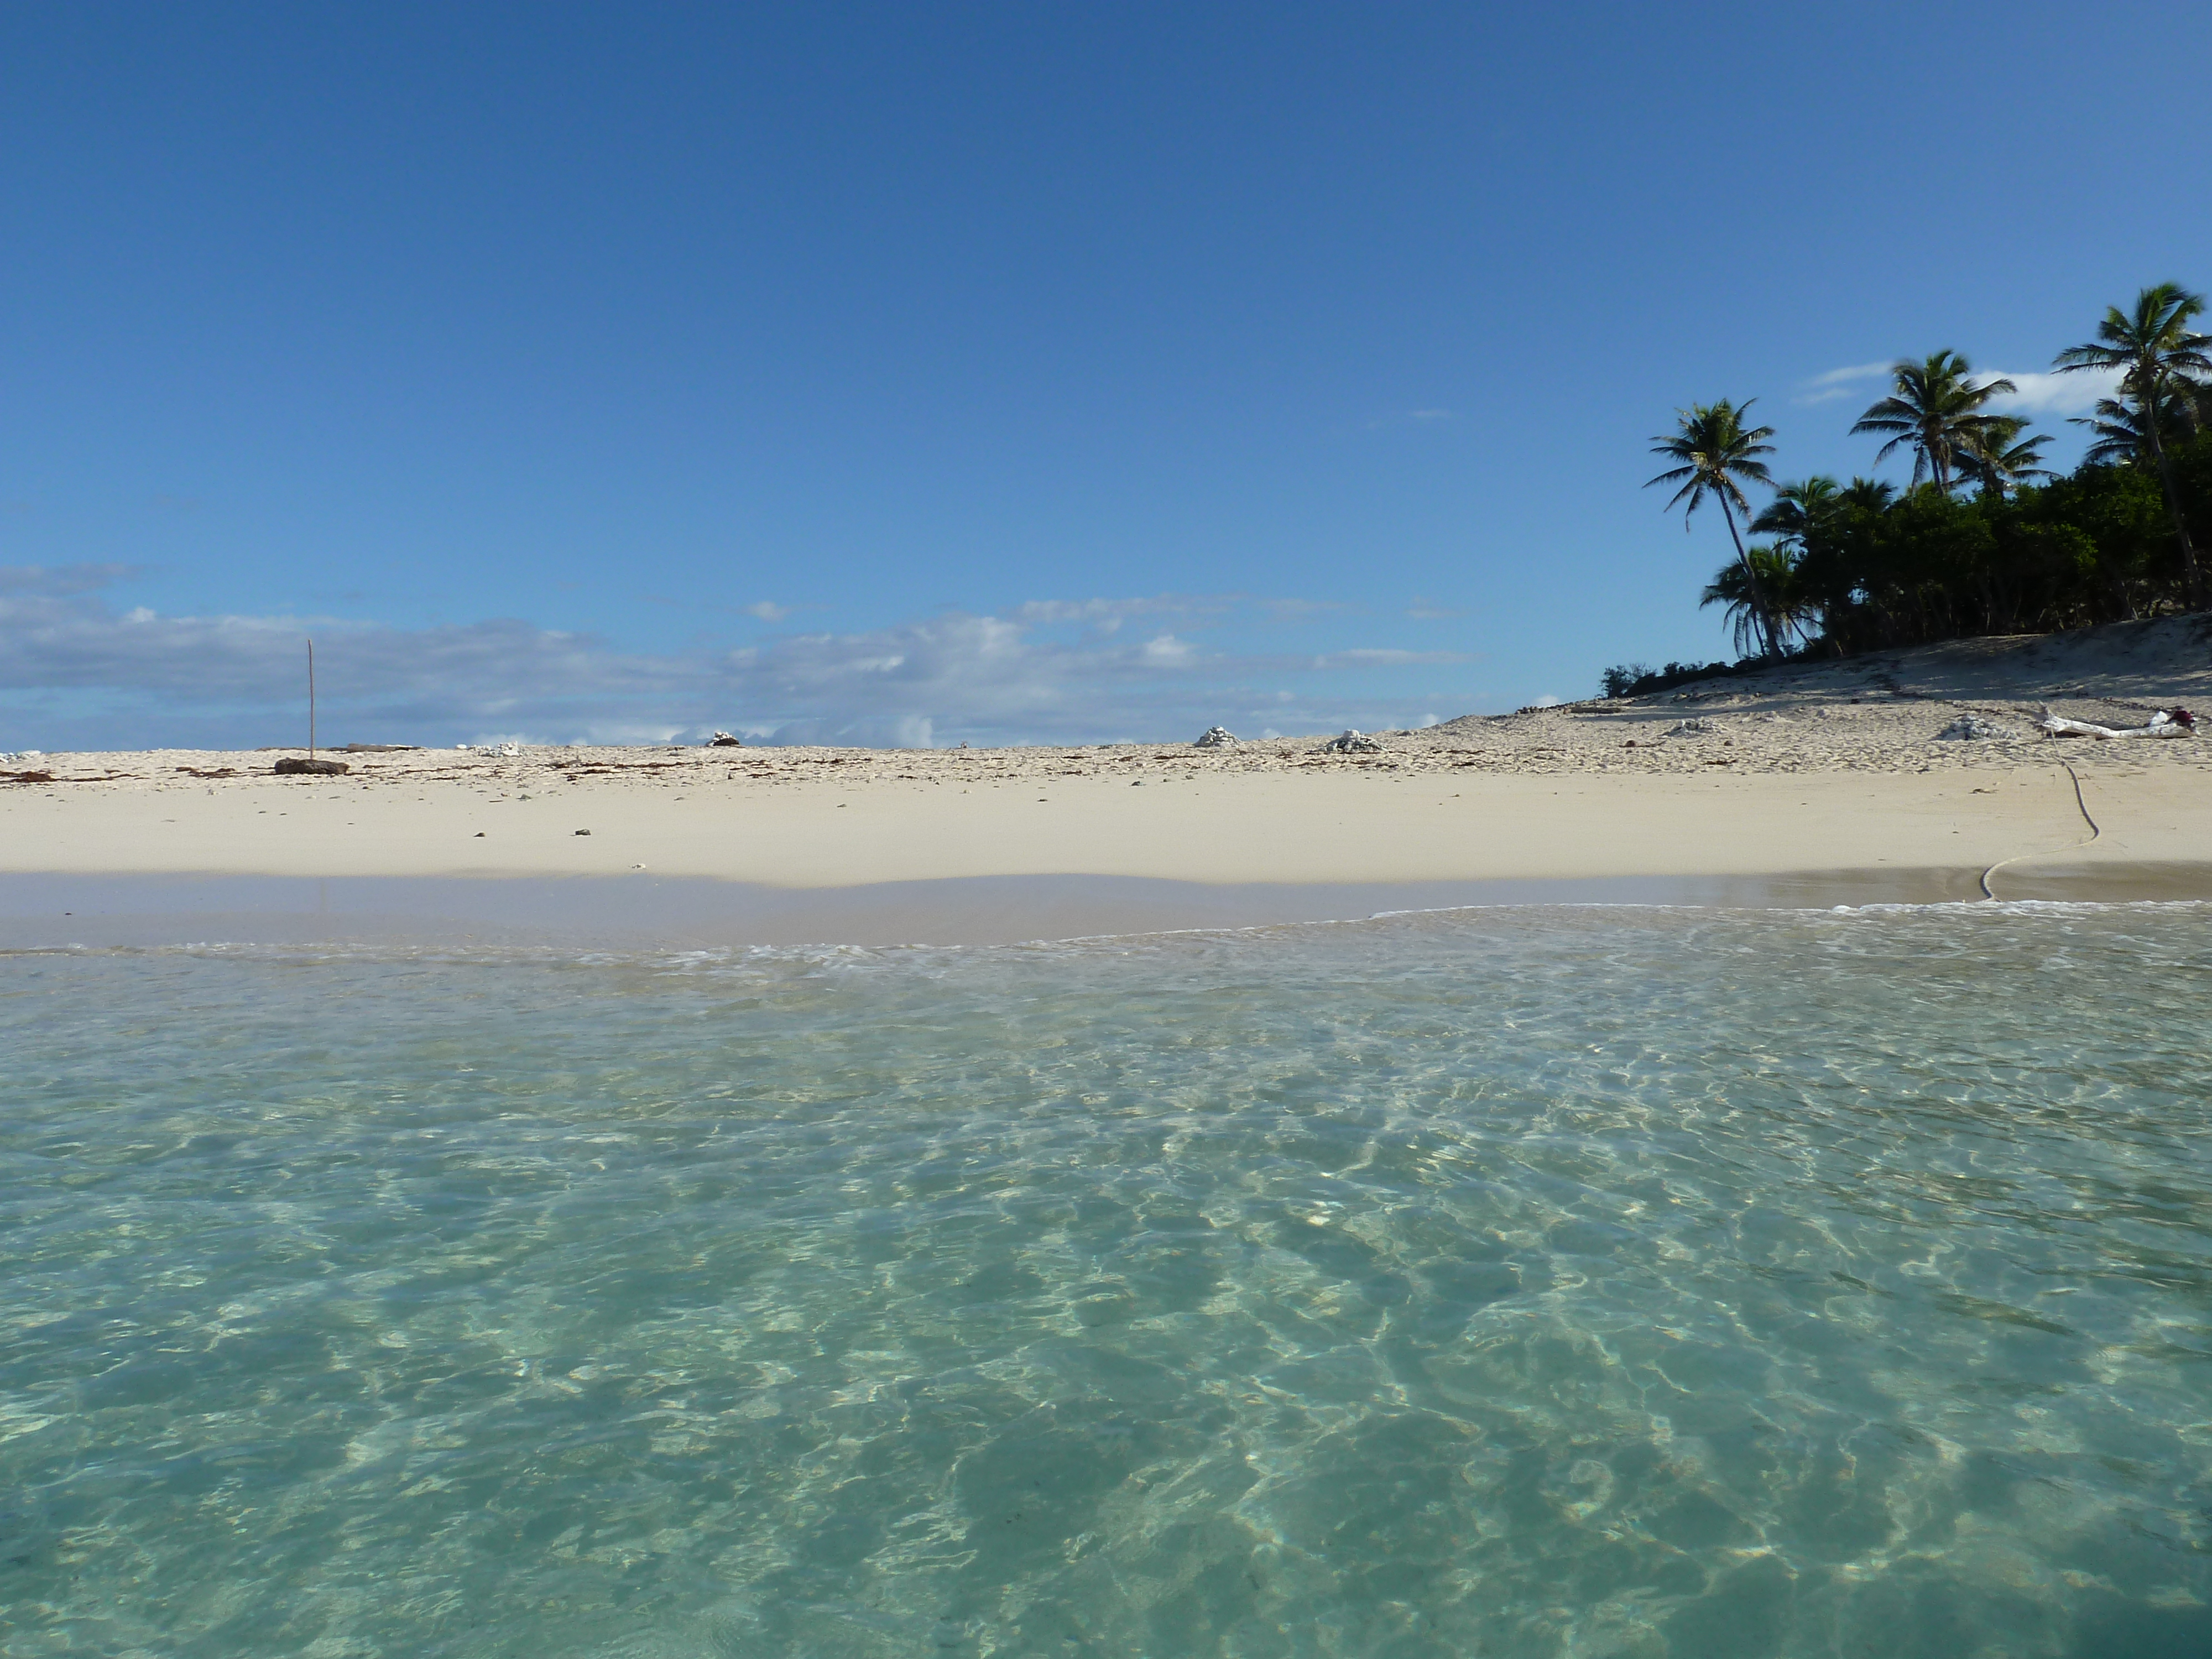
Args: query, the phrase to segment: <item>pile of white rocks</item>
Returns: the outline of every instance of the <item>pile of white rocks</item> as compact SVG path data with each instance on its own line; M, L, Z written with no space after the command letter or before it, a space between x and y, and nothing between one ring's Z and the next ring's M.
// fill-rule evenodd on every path
M1383 753L1385 745L1376 738L1365 735L1354 729L1347 728L1342 734L1324 743L1317 752L1356 753Z
M1193 746L1200 749L1224 749L1239 747L1240 738L1218 725L1211 727L1194 742Z
M2014 729L1972 714L1965 714L1957 718L1936 734L1936 740L1957 741L2016 739L2021 734Z

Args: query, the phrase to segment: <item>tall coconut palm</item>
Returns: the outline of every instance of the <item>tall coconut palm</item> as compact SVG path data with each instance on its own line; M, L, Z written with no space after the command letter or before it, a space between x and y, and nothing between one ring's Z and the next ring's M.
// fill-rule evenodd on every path
M2136 432L2146 444L2159 475L2182 555L2186 592L2192 608L2204 605L2203 586L2161 433L2162 416L2170 401L2178 398L2193 413L2212 373L2212 339L2189 328L2190 321L2206 308L2204 298L2169 282L2141 290L2130 312L2110 307L2094 341L2058 353L2054 365L2058 372L2118 371L2121 398L2135 408Z
M1755 398L1738 406L1727 400L1677 411L1678 432L1652 439L1652 453L1680 463L1647 482L1646 488L1664 483L1679 485L1667 508L1684 507L1686 532L1691 518L1709 495L1718 502L1735 547L1750 602L1759 618L1765 657L1778 657L1780 651L1778 622L1735 526L1735 511L1750 517L1750 507L1741 484L1746 481L1771 485L1768 466L1758 458L1773 452L1771 427L1746 427L1744 418Z
M1868 409L1850 430L1857 433L1887 434L1889 439L1877 455L1878 461L1902 446L1912 449L1915 458L1912 483L1917 488L1926 477L1945 494L1952 488L1954 468L1962 451L1992 417L1984 409L1992 397L2018 391L2014 382L2000 377L1978 378L1963 356L1948 349L1935 353L1920 364L1902 359L1893 366L1893 393Z
M2042 464L2041 448L2051 441L2047 434L2023 439L2022 435L2030 422L2018 417L1992 416L1966 436L1958 456L1962 472L1974 479L1984 493L2000 501L2005 498L2008 486L2016 486L2033 478L2057 476Z

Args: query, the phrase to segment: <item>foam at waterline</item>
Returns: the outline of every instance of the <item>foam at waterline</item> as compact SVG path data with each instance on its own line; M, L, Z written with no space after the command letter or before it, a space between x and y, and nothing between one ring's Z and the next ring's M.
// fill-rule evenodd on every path
M0 960L49 957L179 955L298 960L615 964L655 963L708 966L751 961L889 965L982 953L1119 945L1155 939L1294 938L1305 933L1431 918L1473 921L1486 916L1521 916L1546 911L1710 915L1717 906L1654 901L1547 900L1385 909L1367 915L1231 926L1164 927L971 944L893 942L877 944L821 943L681 947L643 945L625 949L542 944L438 944L365 940L283 942L209 939L155 944L0 945ZM2072 900L2022 898L1759 907L1759 914L1796 917L1915 915L2092 915L2106 913L2212 912L2212 898Z

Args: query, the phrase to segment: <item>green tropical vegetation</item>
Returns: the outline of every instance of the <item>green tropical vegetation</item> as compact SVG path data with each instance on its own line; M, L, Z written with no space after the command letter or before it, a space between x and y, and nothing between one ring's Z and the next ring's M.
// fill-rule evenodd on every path
M2111 375L2114 392L2075 421L2093 440L2079 465L2062 477L2044 464L2051 435L1990 404L2017 388L1948 349L1893 365L1890 391L1861 415L1851 431L1885 440L1874 459L1911 457L1911 481L1903 488L1869 477L1775 480L1764 458L1774 453L1772 428L1747 424L1748 402L1698 404L1678 412L1676 431L1653 439L1652 453L1674 464L1649 482L1673 486L1686 526L1708 499L1718 505L1735 554L1702 592L1701 605L1721 607L1744 669L1787 658L1832 657L1984 634L2041 632L2205 608L2209 599L2202 550L2212 538L2212 338L2191 326L2205 310L2204 297L2169 282L2142 290L2130 307L2111 307L2090 341L2057 353L2056 371ZM1728 670L1725 665L1669 664L1662 671L1624 664L1606 671L1607 695L1634 695ZM1747 486L1767 489L1771 498L1754 510Z

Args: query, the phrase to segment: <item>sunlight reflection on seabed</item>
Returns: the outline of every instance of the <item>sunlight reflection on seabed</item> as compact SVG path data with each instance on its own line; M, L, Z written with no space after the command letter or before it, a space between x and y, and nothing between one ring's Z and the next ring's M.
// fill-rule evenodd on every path
M269 947L74 951L4 957L6 1258L0 1426L5 1653L599 1655L2133 1655L2212 1652L2212 1433L2204 1424L2212 1262L2212 1063L2203 1043L2212 908L2184 904L1753 913L1555 908L1002 949L657 951Z

